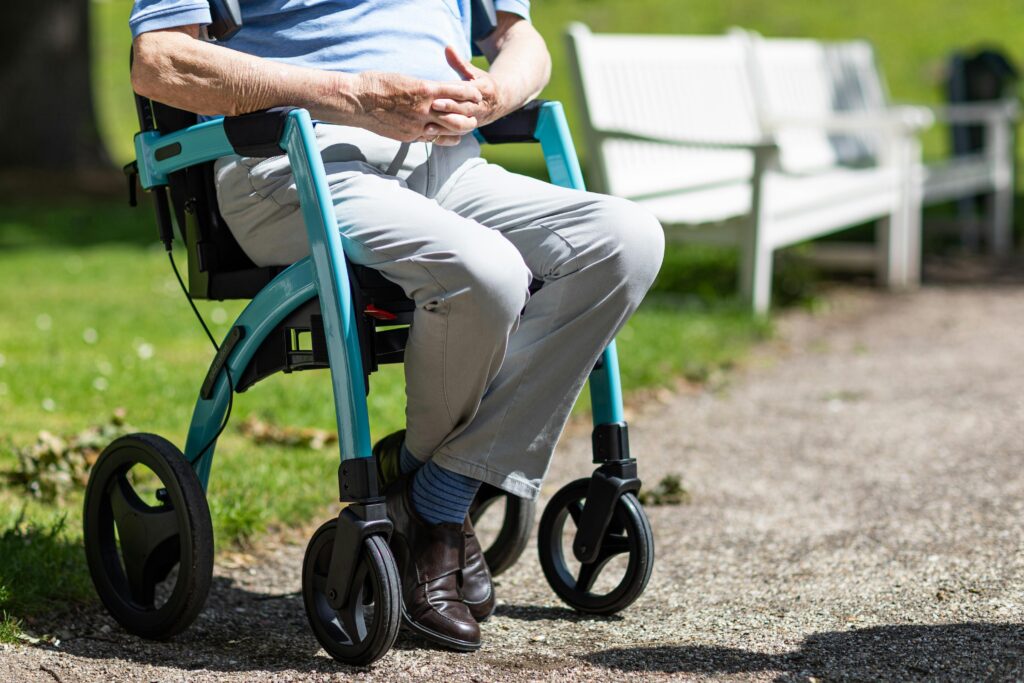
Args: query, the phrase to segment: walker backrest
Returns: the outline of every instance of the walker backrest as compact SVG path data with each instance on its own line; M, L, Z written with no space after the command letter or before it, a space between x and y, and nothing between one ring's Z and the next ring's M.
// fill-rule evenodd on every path
M169 196L174 218L188 254L188 281L190 293L196 299L242 299L251 298L270 281L281 268L261 268L256 266L242 250L219 212L213 173L213 162L190 167L169 175ZM196 124L199 118L193 113L140 97L136 95L140 127L144 130L154 128L164 135Z
M743 41L734 36L676 36L593 34L586 26L576 23L568 31L569 50L584 111L589 150L598 157L592 163L597 188L622 196L635 197L715 184L749 181L754 163L750 152L700 149L607 138L601 131L625 131L650 137L715 142L753 143L763 141L747 69Z
M255 266L240 248L219 212L213 175L213 162L185 169L180 178L171 181L171 198L180 230L184 231L187 220L194 215L199 233L201 266L204 271L220 272L254 268ZM158 130L165 134L193 125L199 120L195 114L154 102L153 107Z

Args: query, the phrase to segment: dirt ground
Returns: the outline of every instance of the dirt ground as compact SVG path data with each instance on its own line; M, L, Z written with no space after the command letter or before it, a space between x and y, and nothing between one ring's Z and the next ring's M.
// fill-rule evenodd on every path
M99 611L53 627L60 644L0 649L0 681L387 680L427 681L688 679L703 680L1021 680L1024 672L1024 285L1013 281L982 285L948 284L901 296L854 288L833 296L823 315L790 314L780 321L779 336L716 386L657 393L630 415L633 451L649 484L672 472L681 475L691 497L687 504L647 508L657 541L657 563L647 592L620 617L590 619L566 609L545 584L532 544L517 566L498 579L499 608L484 627L484 649L469 656L443 652L402 633L393 651L370 670L348 669L327 658L311 635L296 590L307 533L273 540L253 556L228 556L219 564L209 605L191 630L169 643L155 644L127 636ZM577 425L561 444L545 495L589 471L587 431Z

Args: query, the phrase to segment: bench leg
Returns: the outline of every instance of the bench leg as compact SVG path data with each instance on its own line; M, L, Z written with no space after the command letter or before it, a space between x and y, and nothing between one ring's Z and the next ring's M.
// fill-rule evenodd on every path
M1005 256L1012 250L1012 233L1014 202L1013 187L1008 185L1000 188L986 197L989 235L988 240L990 252L997 256Z
M908 279L905 235L899 218L887 217L878 221L876 225L876 237L877 259L876 272L879 284L891 290L898 290L906 287Z
M914 289L920 284L922 252L922 211L921 188L917 178L913 174L909 173L896 206L891 214L878 222L876 230L876 242L878 253L878 274L880 283L892 290Z
M773 267L773 250L763 245L756 234L756 229L751 229L754 234L742 245L740 283L741 294L751 303L754 313L761 315L767 314L770 308Z
M989 158L993 166L994 180L994 192L986 198L989 222L988 247L995 256L1003 256L1009 253L1012 248L1012 233L1015 175L1014 154L1016 138L1015 126L1006 121L1000 120L990 122L986 130L986 145Z

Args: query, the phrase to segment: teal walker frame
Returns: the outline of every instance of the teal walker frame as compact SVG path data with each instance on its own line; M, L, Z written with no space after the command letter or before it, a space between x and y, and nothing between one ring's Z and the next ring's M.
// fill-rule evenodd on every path
M313 124L307 111L299 109L289 112L280 146L287 153L295 178L312 253L277 276L241 313L232 327L244 330L242 338L233 346L227 337L221 347L232 348L226 364L236 377L240 375L270 331L292 311L315 296L320 297L330 363L341 460L371 457L371 443L358 334L344 252L344 226L337 225L323 163L316 147ZM213 120L163 137L156 131L138 133L135 142L140 182L144 190L167 184L169 173L236 153L224 131L224 120ZM561 103L547 101L541 106L534 137L540 143L552 184L570 188L586 189ZM184 454L193 463L204 487L208 485L216 442L215 436L226 412L230 390L227 376L221 373L209 398L200 397L196 403ZM594 426L624 423L616 347L614 341L604 350L601 361L589 377ZM170 158L161 150L181 149Z
M201 298L252 298L220 343L195 405L183 453L162 437L140 433L116 440L100 455L87 487L84 518L86 555L95 587L107 609L128 630L144 637L167 638L187 627L201 610L212 581L213 552L212 527L205 492L210 480L217 441L229 417L233 395L273 372L294 369L289 364L258 369L260 356L289 321L309 319L318 297L325 357L298 369L329 366L339 438L339 498L346 506L312 536L303 567L303 600L314 635L333 658L362 666L384 656L396 637L402 609L398 575L388 542L392 528L377 479L366 400L368 373L380 362L398 362L401 348L384 361L374 348L378 333L363 302L368 294L345 255L346 226L338 224L310 115L303 109L281 109L197 123L194 115L164 107L181 124L160 130L154 112L158 105L137 97L142 131L135 136L136 161L125 170L154 194L162 240L170 253L173 238L168 192L190 254L189 290ZM550 501L540 522L538 547L545 576L557 594L578 611L611 615L632 603L646 587L653 564L653 537L636 495L640 487L635 460L630 456L615 342L610 343L588 377L593 416L594 474L565 486ZM206 285L193 283L193 260L202 261L202 252L185 225L190 202L181 198L182 179L208 203L214 192L209 163L227 155L265 157L286 154L295 178L311 254L281 271L255 268L227 273L246 277L234 290L214 287L211 267ZM562 106L556 102L537 101L476 133L482 142L539 142L553 184L583 191L584 182ZM533 503L507 495L504 527L485 557L494 574L512 565L524 548L533 521ZM146 504L126 482L127 472L138 463L154 471L164 486L156 492L157 506ZM614 556L629 555L624 578L609 592L595 592L595 580ZM155 586L169 577L178 566L176 582L165 603L155 603ZM563 530L569 521L576 525L571 551L562 548ZM482 506L507 494L492 488ZM206 168L207 175L181 175ZM570 571L570 557L580 566Z

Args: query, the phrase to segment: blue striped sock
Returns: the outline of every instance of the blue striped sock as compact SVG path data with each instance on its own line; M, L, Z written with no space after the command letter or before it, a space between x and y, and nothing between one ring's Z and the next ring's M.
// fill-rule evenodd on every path
M453 523L461 524L464 520L481 482L438 466L431 460L421 467L413 477L411 492L413 507L428 524Z
M419 468L424 463L417 458L407 449L404 440L400 449L399 464L401 474L407 474Z

